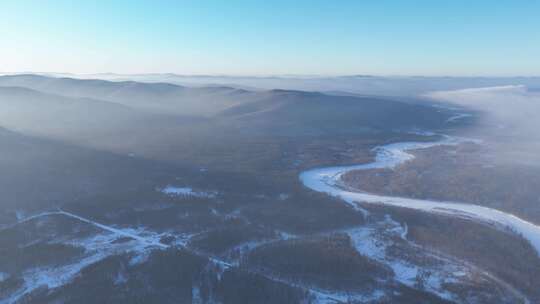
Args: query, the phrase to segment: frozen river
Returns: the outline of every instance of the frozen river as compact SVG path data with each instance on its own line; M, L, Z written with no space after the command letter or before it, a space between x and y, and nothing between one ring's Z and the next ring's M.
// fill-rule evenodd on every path
M414 155L410 151L442 145L456 145L474 140L459 137L443 136L442 140L435 142L410 142L396 143L377 147L375 161L370 163L358 165L318 168L302 172L300 178L303 184L310 189L328 194L342 199L358 211L366 212L356 203L358 202L388 205L402 207L463 218L494 225L502 229L509 229L522 236L530 242L540 255L540 227L509 213L487 207L459 202L450 202L387 196L369 193L358 190L350 190L342 185L341 176L349 171L358 170L394 168L401 164L414 159Z

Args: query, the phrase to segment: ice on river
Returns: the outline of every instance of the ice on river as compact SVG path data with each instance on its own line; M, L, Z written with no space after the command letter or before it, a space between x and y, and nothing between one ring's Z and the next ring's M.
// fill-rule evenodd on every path
M313 190L341 198L354 208L358 208L357 202L372 203L380 203L393 206L403 207L435 213L444 214L489 223L503 229L508 229L522 236L530 242L540 255L540 227L509 213L494 209L477 205L457 202L449 202L378 195L360 191L356 192L341 187L341 177L344 173L355 170L380 169L387 168L392 169L408 161L414 159L414 155L407 152L412 150L423 149L441 145L456 145L466 142L479 142L470 139L448 136L444 136L442 140L435 142L411 142L395 143L375 148L376 153L375 162L360 165L329 167L309 170L300 174L300 179L305 186Z

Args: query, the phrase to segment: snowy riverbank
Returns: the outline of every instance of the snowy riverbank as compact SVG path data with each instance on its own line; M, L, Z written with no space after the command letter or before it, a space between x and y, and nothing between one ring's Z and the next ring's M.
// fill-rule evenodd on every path
M381 146L375 149L376 153L375 161L368 164L319 168L306 171L300 174L300 179L305 186L313 190L326 193L333 196L339 197L359 211L365 211L358 206L357 202L376 203L419 210L470 219L495 225L502 229L509 229L522 236L530 242L540 256L540 227L511 214L502 211L481 206L457 202L448 202L387 196L361 192L354 192L342 187L341 176L349 171L358 170L393 168L413 159L414 155L407 152L412 150L425 149L441 145L456 145L474 140L459 137L443 136L442 140L435 142L409 142L397 143Z

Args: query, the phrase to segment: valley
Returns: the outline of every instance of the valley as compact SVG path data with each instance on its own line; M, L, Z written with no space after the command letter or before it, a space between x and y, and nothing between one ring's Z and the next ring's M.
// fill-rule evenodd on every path
M0 151L2 206L0 213L0 303L80 302L85 303L286 303L420 303L535 303L540 297L532 279L539 268L537 228L532 217L533 206L518 203L530 198L534 184L527 171L515 169L514 176L531 181L510 204L489 203L493 197L502 202L505 193L462 191L445 188L429 175L429 168L436 168L441 180L475 164L485 165L477 158L486 143L460 137L476 120L463 115L465 109L447 109L420 102L410 103L375 97L336 96L319 93L279 90L250 92L223 88L188 88L172 85L22 76L0 77L0 104L7 108L0 131ZM204 98L189 105L190 96L206 95L214 101L210 110L195 104L206 102ZM425 172L424 180L411 178L412 172ZM420 193L410 191L410 184ZM133 101L135 95L145 96Z

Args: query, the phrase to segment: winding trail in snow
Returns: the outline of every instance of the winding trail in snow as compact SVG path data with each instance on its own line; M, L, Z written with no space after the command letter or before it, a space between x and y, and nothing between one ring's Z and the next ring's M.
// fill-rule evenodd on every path
M112 233L118 236L132 238L146 247L152 247L161 249L165 249L174 247L181 248L195 255L205 257L215 264L226 269L237 265L199 251L184 245L170 245L161 243L158 239L150 237L145 237L129 230L131 229L120 229L109 226L70 212L60 209L57 211L50 211L37 214L24 218L11 225L11 227L44 217L59 215L69 217ZM250 272L259 274L267 279L305 290L316 296L318 303L346 303L350 295L327 292L305 285L272 276L265 272L255 269L249 269ZM39 277L36 281L11 295L5 299L0 298L0 304L14 304L24 296L31 293L37 288L43 285L49 285ZM68 279L64 279L57 287L62 286L69 282L73 276L86 266L98 262L108 255L96 255L85 258L90 260L84 263L75 263L82 266L69 275L63 274ZM68 268L74 265L67 265ZM63 272L63 267L59 272Z
M360 191L356 192L349 189L344 184L341 178L345 173L356 170L381 169L392 169L415 158L409 151L444 145L457 145L467 142L479 142L471 139L444 135L442 140L434 142L406 142L389 144L375 148L376 156L374 162L358 165L317 168L302 172L299 177L301 181L307 188L341 198L355 209L367 213L356 203L364 203L381 204L412 209L458 217L493 225L499 229L510 230L528 240L540 256L540 226L534 224L509 213L487 207L459 202L437 201L433 200L386 196Z
M121 229L115 228L75 214L60 209L57 211L45 212L25 218L17 222L16 224L20 224L26 222L42 217L45 217L55 215L60 215L72 218L112 233L120 237L124 237L133 239L146 246L147 247L154 247L164 249L175 247L180 247L194 254L207 257L213 262L221 265L225 267L232 267L232 264L207 254L204 254L196 250L190 248L184 245L170 245L161 243L159 239L154 236L143 236L129 229Z
M111 232L120 236L131 238L136 240L144 244L144 245L158 247L164 249L170 247L162 243L157 240L150 238L146 238L134 233L131 233L125 230L119 229L99 223L94 221L77 215L66 211L60 210L56 214L67 216L88 224L93 225L103 230Z

